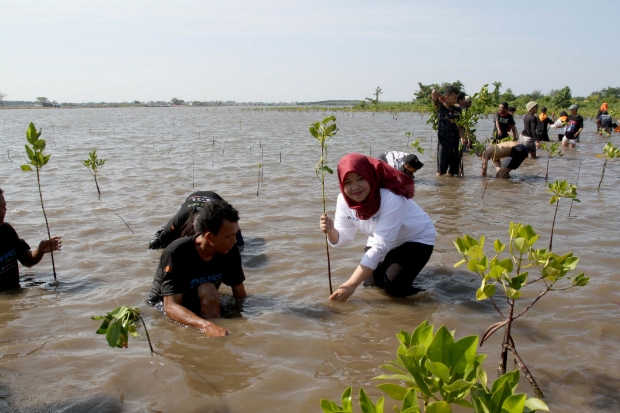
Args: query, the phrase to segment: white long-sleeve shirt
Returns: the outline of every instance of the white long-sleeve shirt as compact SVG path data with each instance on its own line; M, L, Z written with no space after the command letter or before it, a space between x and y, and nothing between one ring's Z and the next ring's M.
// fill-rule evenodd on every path
M556 129L558 134L565 134L566 124L566 122L563 122L559 119L557 119L555 123L551 126Z
M380 191L381 201L379 210L369 220L361 220L357 218L355 210L349 208L342 194L338 195L334 224L339 233L339 238L336 244L329 243L335 247L343 246L349 244L358 230L369 236L368 244L370 248L363 257L360 264L374 270L382 262L389 251L407 242L416 242L428 245L434 245L436 236L435 228L429 216L412 200L396 194L383 187Z

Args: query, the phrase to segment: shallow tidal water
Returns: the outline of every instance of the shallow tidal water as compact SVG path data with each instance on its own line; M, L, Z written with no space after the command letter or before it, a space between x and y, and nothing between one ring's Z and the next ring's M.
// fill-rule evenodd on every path
M539 249L548 245L554 206L550 205L545 180L546 157L527 159L508 181L491 179L484 197L478 157L465 155L465 178L435 177L436 136L421 114L355 113L335 113L339 129L328 154L333 169L342 155L354 151L375 156L389 150L407 150L406 131L413 131L427 152L419 157L426 166L416 173L415 201L432 217L438 234L433 257L414 284L426 291L406 299L394 299L375 289L360 287L347 303L329 303L324 238L317 225L322 209L320 185L314 171L321 149L308 132L308 123L323 119L324 112L255 111L236 108L129 108L121 109L0 110L0 183L9 207L6 219L33 248L46 236L34 173L23 173L25 130L31 120L42 130L52 157L42 173L43 195L52 233L63 237L63 250L55 255L59 284L53 284L49 254L35 268L20 268L23 289L0 294L0 411L123 412L319 412L319 398L338 399L346 386L364 387L375 401L381 393L371 378L381 373L378 366L395 357L398 329L411 331L424 320L456 330L456 337L482 333L500 318L489 303L474 300L479 278L462 267L452 268L460 258L452 241L463 233L506 241L509 221L529 223L540 233ZM601 189L597 191L603 160L596 157L606 140L594 135L595 124L588 121L579 146L550 161L549 180L566 179L575 184L580 163L578 198L569 217L570 201L560 200L553 245L557 253L572 251L581 258L578 268L592 278L587 287L549 294L513 325L513 336L520 354L537 379L552 412L620 412L620 353L616 350L620 339L620 250L618 245L620 162L609 162ZM230 336L210 340L194 329L179 326L144 304L161 252L146 250L149 239L178 209L186 196L194 190L214 190L239 210L246 247L242 254L249 296L241 306L234 306L229 287L222 286L226 316L215 323L232 331ZM96 331L100 323L89 318L109 311L120 304L140 307L158 355L151 357L142 327L127 349L112 349ZM351 247L330 250L334 288L347 279L362 257L365 238L359 233ZM93 149L107 161L98 178L103 196L98 200L94 180L82 163ZM495 334L479 351L489 354L485 366L490 378L495 378L502 334ZM327 176L328 213L333 215L338 189L336 176ZM491 135L491 118L479 121L479 136ZM534 393L522 374L519 392ZM258 162L264 166L257 198ZM533 300L535 290L524 295Z

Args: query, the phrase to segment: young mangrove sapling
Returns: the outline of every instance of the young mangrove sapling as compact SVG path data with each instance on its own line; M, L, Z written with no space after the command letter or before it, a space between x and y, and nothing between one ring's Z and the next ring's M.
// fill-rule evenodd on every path
M434 326L425 321L410 334L402 330L396 335L400 343L395 359L379 367L391 372L372 379L391 381L377 386L385 395L400 402L401 407L395 406L394 410L401 413L452 413L452 405L460 406L459 410L478 413L529 413L537 411L550 411L545 403L535 398L529 398L524 394L515 394L519 379L519 370L506 373L492 383L488 383L488 378L483 366L486 354L477 354L478 336L469 336L456 340L455 333L442 326L434 332ZM320 406L324 413L353 413L352 390L349 386L343 393L341 399L342 407L331 400L321 399ZM362 413L384 413L385 396L380 398L375 404L361 387L358 398Z
M89 158L84 161L84 166L88 168L89 172L93 175L98 193L98 199L100 199L101 195L97 180L97 174L104 165L107 159L102 159L98 158L97 153L96 155L96 148L93 152L89 152Z
M120 306L102 316L92 316L91 320L103 320L102 324L96 332L98 334L105 334L109 346L115 348L127 348L129 335L136 337L138 336L135 325L136 321L140 320L145 330L151 353L155 353L154 352L147 328L138 308L125 306Z
M315 168L316 174L321 183L323 210L324 216L326 216L325 183L325 173L333 174L333 170L327 165L327 151L332 139L336 134L338 130L335 122L336 120L335 116L328 116L321 121L310 125L309 130L312 136L319 141L321 148L321 157ZM325 241L328 269L328 275L330 294L333 294L331 279L331 267L329 253L329 247L327 235L325 233Z
M608 159L620 158L620 149L616 148L611 142L607 142L603 148L604 162L601 178L597 190L600 191L600 187L604 176L606 166Z
M37 131L33 123L31 121L26 133L27 143L25 147L28 159L26 164L21 165L21 169L24 171L36 171L37 182L41 205L46 225L50 246L52 244L48 221L44 207L40 181L40 174L41 170L48 162L52 154L44 155L44 152L46 144L45 140L39 138L43 129ZM57 279L53 252L51 249L50 254L52 263L54 279L55 281Z
M420 141L421 140L417 139L412 142L411 143L411 148L409 152L410 154L414 149L417 150L420 154L424 154L425 151L423 147L420 146Z
M507 354L509 350L512 354L538 397L542 397L542 392L529 370L517 352L511 332L513 322L529 310L538 300L551 291L560 291L587 285L590 279L582 273L567 277L568 272L575 269L579 260L572 252L563 255L559 255L544 249L535 249L534 246L539 237L529 225L510 222L509 231L509 257L503 258L499 257L506 247L498 238L493 244L495 254L489 259L484 251L484 235L478 240L468 235L455 239L454 244L463 259L455 264L454 268L466 263L468 270L476 273L483 281L476 293L476 300L490 299L493 306L503 320L491 325L482 336L481 345L494 333L503 327L504 333L498 370L499 375L506 374ZM521 288L537 283L544 286L538 296L519 313L515 313L517 300L522 297ZM493 298L498 284L503 288L509 309L506 316L499 308ZM538 269L541 275L533 280L528 280L529 271L521 272L524 268ZM553 288L559 282L566 284L561 288Z
M260 163L258 163L258 170L257 187L257 198L259 195L259 190L261 174L262 164Z
M552 249L552 241L555 222L559 205L560 198L569 198L573 201L580 202L580 200L576 198L577 194L577 186L569 184L566 180L560 181L555 180L554 183L548 183L548 187L547 192L551 192L553 194L549 202L551 204L556 204L556 206L552 223L549 247L549 251L553 250Z
M555 142L553 143L552 143L548 146L544 143L541 144L541 148L545 151L547 152L548 156L545 179L547 180L548 178L548 174L549 162L551 157L560 157L565 155L561 152L559 145L559 142Z

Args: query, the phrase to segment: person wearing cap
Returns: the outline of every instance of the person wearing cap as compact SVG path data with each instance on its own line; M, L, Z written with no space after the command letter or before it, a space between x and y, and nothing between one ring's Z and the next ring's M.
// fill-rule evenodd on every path
M514 139L516 139L518 135L513 115L508 112L508 102L504 102L499 105L499 109L494 117L494 121L493 142L495 143L498 141L509 137L509 131L512 131Z
M558 135L558 142L562 142L564 136L568 118L568 115L566 111L560 111L560 116L555 122L552 126L557 131Z
M515 141L509 141L496 144L492 144L483 151L480 156L482 160L482 176L486 177L487 171L488 161L491 160L496 168L496 178L508 178L511 171L517 169L526 158L527 158L529 150L526 146Z
M526 109L528 112L524 118L524 128L521 135L520 143L526 146L528 149L532 158L536 158L536 148L541 146L536 132L538 121L536 114L538 110L538 105L535 101L531 101L526 104Z
M458 127L457 122L460 118L461 111L456 105L459 92L458 88L451 86L447 86L442 94L433 88L431 96L434 105L437 111L438 125L437 134L438 138L437 155L437 176L441 176L447 173L451 176L459 175L462 153L459 149L459 140L465 145L462 128Z
M414 173L421 169L424 165L415 154L408 154L404 152L396 151L392 151L381 154L376 158L386 163L399 171L404 173L413 179L415 179Z
M565 134L562 141L562 146L574 148L577 142L579 142L579 136L583 128L583 120L582 116L577 113L578 107L575 103L568 108L571 114L567 120L567 124Z

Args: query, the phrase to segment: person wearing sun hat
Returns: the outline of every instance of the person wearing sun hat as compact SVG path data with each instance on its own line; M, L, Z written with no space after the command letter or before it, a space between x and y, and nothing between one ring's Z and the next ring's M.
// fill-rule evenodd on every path
M536 115L538 109L538 105L535 101L531 101L526 104L527 113L524 118L524 128L521 135L520 143L526 146L528 149L532 158L536 158L536 148L541 146L536 132L538 124L538 119Z

